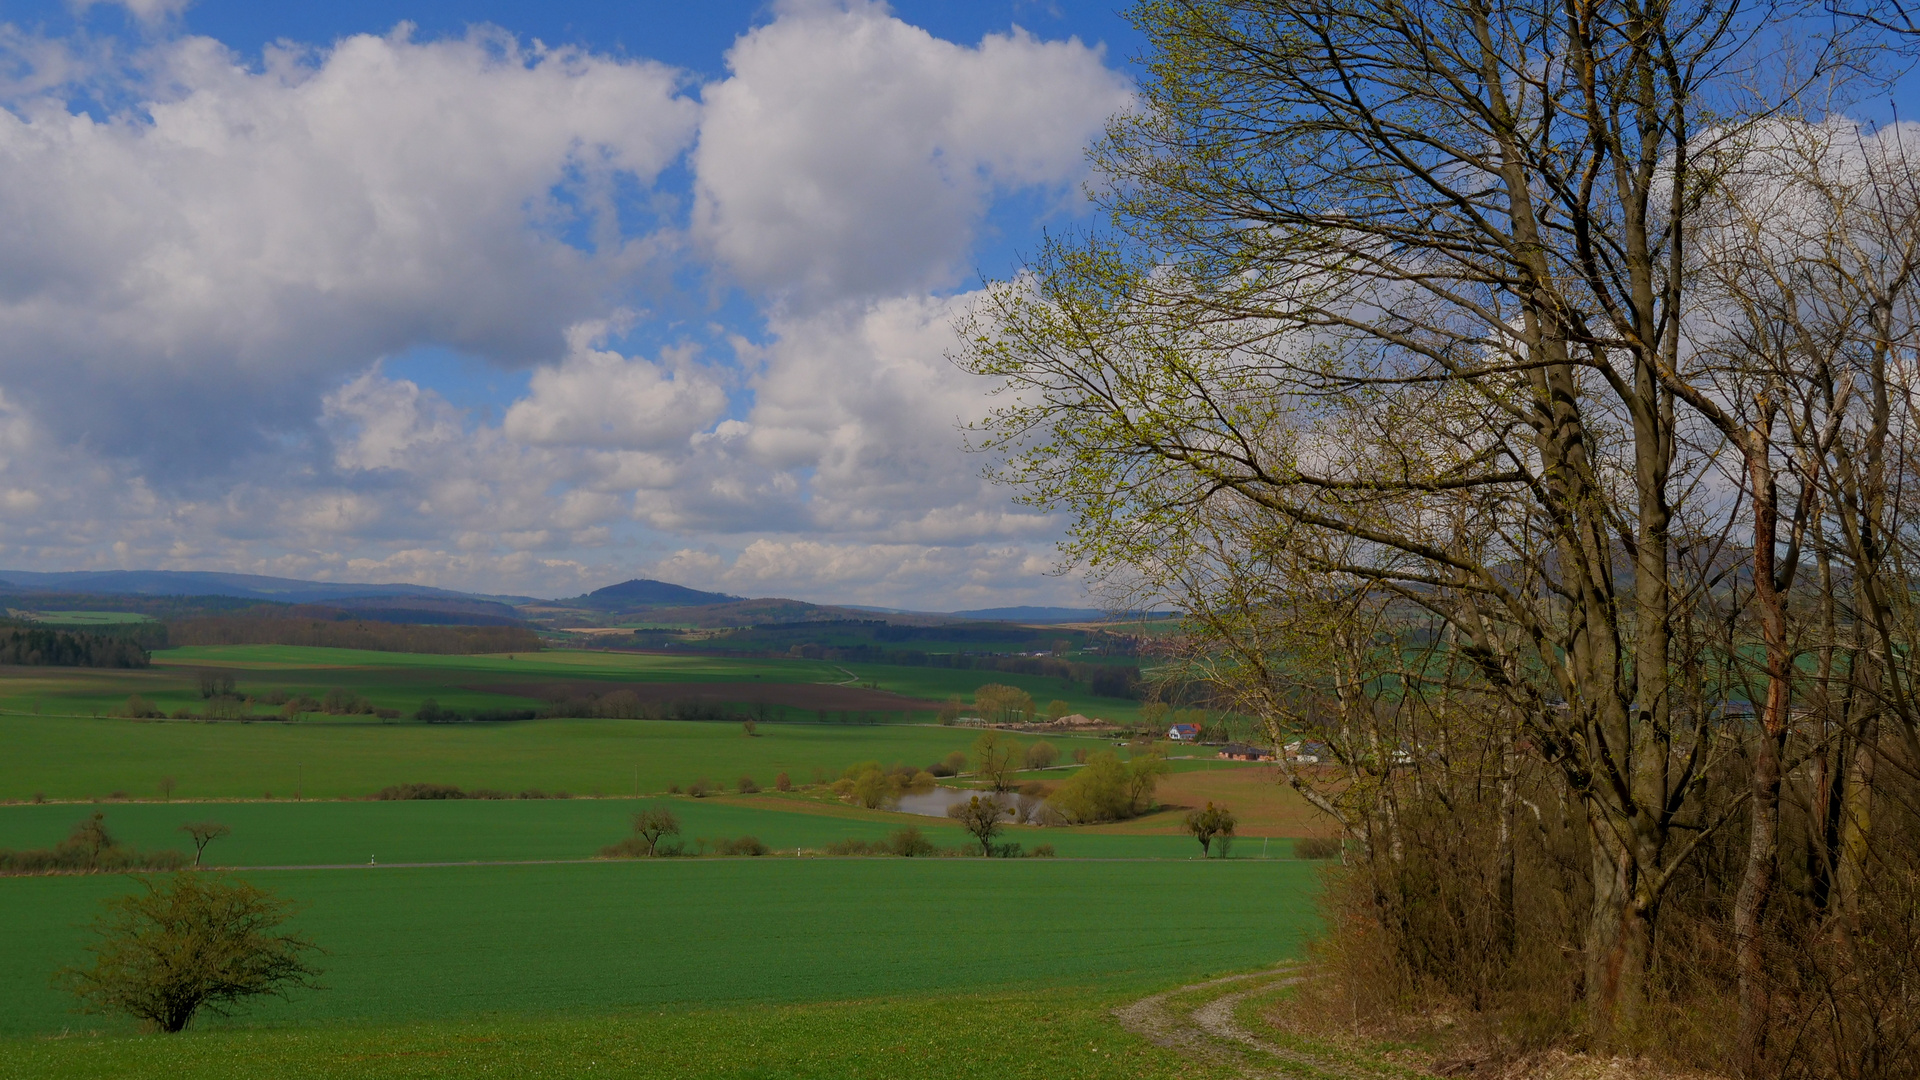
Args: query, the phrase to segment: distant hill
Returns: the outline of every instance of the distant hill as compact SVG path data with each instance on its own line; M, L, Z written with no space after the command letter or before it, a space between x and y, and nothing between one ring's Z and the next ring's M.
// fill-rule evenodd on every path
M1106 619L1107 613L1097 609L1038 606L1016 606L1010 607L957 611L949 614L957 618L980 620L1031 623L1058 623L1096 621Z
M380 584L319 582L256 575L190 571L130 570L57 572L52 573L0 570L0 584L29 590L77 594L159 596L219 596L287 603L330 603L344 600L381 597L426 597L450 600L475 600L511 603L524 603L532 598L513 596L505 597L466 593L405 583Z
M647 608L666 608L697 607L734 603L742 598L724 594L705 592L651 579L632 579L570 600L556 601L556 605L582 607L600 610L627 610Z

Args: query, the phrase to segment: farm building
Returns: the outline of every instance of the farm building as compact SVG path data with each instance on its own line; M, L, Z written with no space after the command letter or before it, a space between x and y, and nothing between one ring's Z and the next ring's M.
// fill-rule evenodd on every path
M1197 725L1186 723L1173 724L1168 731L1167 736L1171 741L1196 741L1200 733L1200 729Z
M1228 743L1219 751L1218 756L1223 759L1247 761L1274 761L1273 751L1250 745L1238 743Z

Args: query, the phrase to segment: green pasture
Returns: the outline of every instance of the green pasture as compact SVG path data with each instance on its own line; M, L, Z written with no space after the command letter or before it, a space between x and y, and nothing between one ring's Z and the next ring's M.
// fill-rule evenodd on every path
M780 852L821 848L845 839L880 840L904 826L917 826L941 847L961 847L971 843L956 825L943 819L825 804L795 796L784 807L772 796L749 806L710 798L351 802L244 802L15 805L0 808L0 848L49 848L64 838L76 823L98 809L114 839L142 850L192 850L179 825L209 819L229 825L234 832L207 849L208 865L245 867L362 864L371 856L383 863L582 859L629 835L632 814L645 807L666 806L682 822L681 840L693 848L695 840L755 836ZM1051 843L1062 858L1197 858L1199 845L1185 836L1107 835L1072 829L1008 826L1004 839L1030 848ZM1234 851L1241 858L1262 857L1262 841L1244 838ZM1264 848L1274 858L1291 857L1291 844L1282 842Z
M336 687L367 698L372 705L412 715L424 698L434 697L443 707L468 711L543 707L548 702L505 692L512 688L564 681L872 685L882 690L926 700L929 713L951 695L968 700L980 684L999 683L1025 688L1041 706L1056 698L1068 701L1075 710L1129 724L1138 716L1137 702L1093 696L1068 680L999 672L791 659L764 659L571 650L503 655L452 656L293 646L186 646L155 652L150 670L12 668L0 675L0 713L95 716L118 712L136 692L167 713L184 708L197 714L206 706L199 693L198 672L211 668L235 675L237 693L258 698L276 690L318 698ZM775 710L782 716L809 712Z
M924 765L970 747L978 732L937 726L804 724L762 725L751 739L735 723L596 719L542 720L482 724L282 723L141 722L108 718L0 715L0 799L93 799L121 792L140 798L158 798L161 777L174 777L176 798L260 798L267 794L324 798L366 796L394 783L425 782L517 792L532 788L581 794L648 794L704 778L729 786L748 774L765 788L784 770L798 783L813 780L816 768L830 776L863 759Z
M305 904L297 924L327 949L325 990L265 1003L243 1018L249 1024L433 1020L503 1013L546 1014L675 1006L836 1001L930 994L981 994L978 1035L989 1039L999 1026L993 996L1053 989L1063 1000L1096 985L1106 994L1141 992L1215 972L1253 968L1296 955L1315 924L1312 863L1260 862L762 858L643 860L578 864L248 871L245 878ZM124 875L17 878L0 881L0 924L8 927L9 947L0 951L0 1031L24 1035L74 1028L131 1031L125 1020L76 1016L48 979L58 967L82 958L87 922L100 900L136 886ZM902 1042L925 1033L902 1030Z
M991 683L1014 686L1028 692L1042 710L1053 699L1067 700L1073 711L1129 725L1137 719L1140 703L1128 700L1094 696L1079 684L1064 679L994 671L877 664L850 662L842 665L861 679L860 685L876 685L880 690L942 702L954 695L969 703L978 686Z
M152 616L140 613L107 611L35 611L20 613L25 617L44 623L64 627L80 627L142 623L155 621Z
M0 1037L0 1074L49 1080L255 1080L262 1076L295 1076L317 1080L388 1080L494 1076L555 1080L583 1077L838 1080L978 1080L1227 1080L1240 1072L1155 1046L1120 1029L1109 1012L1129 998L1101 989L1031 990L1014 979L1011 986L981 993L802 1004L628 1009L615 1012L536 1017L506 1016L379 1025L344 1023L288 1028L214 1029L163 1038L85 1035L65 1038Z

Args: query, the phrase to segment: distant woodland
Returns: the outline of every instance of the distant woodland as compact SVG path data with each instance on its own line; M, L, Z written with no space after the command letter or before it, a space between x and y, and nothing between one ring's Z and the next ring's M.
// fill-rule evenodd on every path
M535 631L525 626L464 626L400 624L369 621L342 621L306 618L228 616L184 619L167 626L170 646L268 644L441 654L467 654L538 651L542 645Z
M62 630L12 627L0 629L0 665L54 666L110 668L146 668L150 662L149 653L139 643L123 635L82 633Z

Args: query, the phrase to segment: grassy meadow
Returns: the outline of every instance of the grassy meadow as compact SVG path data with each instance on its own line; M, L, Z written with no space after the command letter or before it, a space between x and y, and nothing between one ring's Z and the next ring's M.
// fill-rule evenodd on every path
M1308 898L1315 865L1300 862L762 858L644 860L579 864L249 871L245 878L304 903L296 923L324 947L325 989L249 1008L245 1024L459 1018L501 1012L550 1013L675 1005L850 1000L904 995L1068 988L1145 989L1205 973L1265 965L1296 954L1315 921ZM0 916L12 943L0 956L0 1032L25 1035L75 1028L133 1032L126 1020L75 1016L48 976L82 955L87 920L100 898L134 887L122 874L8 879L0 884ZM210 1017L197 1027L220 1028L235 1023Z
M862 809L816 799L767 796L633 799L164 803L20 805L0 808L0 848L52 847L82 818L98 808L115 839L143 850L192 850L178 826L211 818L234 830L207 850L208 866L235 867L364 864L371 856L384 863L585 859L629 834L632 813L645 807L666 806L679 818L684 843L754 835L778 852L821 848L846 839L878 841L906 825L917 826L940 847L962 847L970 842L949 820ZM1044 828L1009 825L1004 839L1031 847L1050 843L1063 858L1194 858L1202 853L1191 838L1177 833L1114 833L1101 828ZM1261 857L1262 844L1246 833L1235 850L1243 858ZM1268 846L1271 858L1291 857L1291 843Z
M174 777L176 798L288 798L297 791L307 798L365 797L391 784L426 782L517 792L531 788L582 795L648 794L702 778L732 787L743 774L768 787L783 770L797 783L812 780L816 768L834 775L859 760L904 761L921 767L970 746L978 732L937 726L770 724L748 739L739 724L689 721L605 720L545 720L479 724L283 723L132 722L118 718L0 716L0 743L9 749L0 763L0 799L94 799L122 792L131 797L159 798L161 777Z
M1007 829L1004 840L1054 846L1058 859L794 858L844 839L877 840L913 824L944 848L967 842L950 821L846 806L820 790L691 798L659 794L702 778L732 788L743 774L769 789L780 771L803 785L865 759L923 765L970 747L978 731L924 723L764 722L751 737L735 722L565 718L448 725L339 716L280 722L137 721L108 715L135 692L165 708L199 708L199 671L232 672L242 693L347 691L410 713L425 696L457 709L532 707L549 700L505 691L566 685L671 683L812 688L858 683L934 702L996 680L1106 716L1135 706L1063 694L1048 679L940 669L566 651L511 656L432 656L248 645L163 651L145 671L4 670L0 683L0 848L49 847L96 809L119 841L143 849L191 849L178 825L212 818L234 830L208 850L208 862L300 903L296 924L326 948L324 990L254 1004L229 1021L205 1014L185 1036L140 1036L126 1019L76 1015L50 981L56 968L80 961L97 902L137 886L124 874L0 878L0 1076L405 1076L889 1076L1206 1077L1214 1072L1119 1029L1109 1011L1121 1001L1212 973L1260 967L1297 954L1317 923L1312 898L1319 867L1261 839L1321 832L1306 807L1264 768L1196 757L1175 762L1161 789L1169 810L1112 826ZM595 860L598 849L627 835L634 810L670 805L687 843L755 835L778 854L758 859ZM1236 805L1244 823L1234 859L1205 861L1180 827L1181 808L1211 799ZM370 802L382 786L418 782L601 798ZM1062 753L1111 748L1110 739L1048 736ZM1064 768L1025 777L1059 782Z

